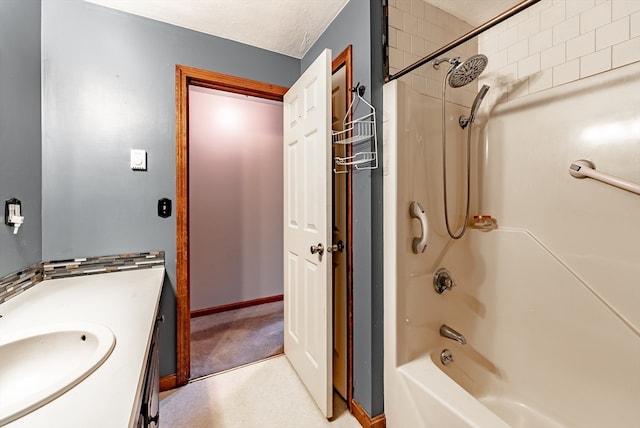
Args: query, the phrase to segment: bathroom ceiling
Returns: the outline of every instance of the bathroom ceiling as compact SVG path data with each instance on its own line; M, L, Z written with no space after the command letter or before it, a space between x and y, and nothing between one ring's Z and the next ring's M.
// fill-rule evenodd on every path
M347 4L349 0L86 0L86 1L130 13L250 45L297 58L302 58L329 25ZM521 0L425 0L437 7L448 12L473 25L480 25Z
M348 2L348 0L85 0L93 3L227 39L297 58L301 58L317 40Z

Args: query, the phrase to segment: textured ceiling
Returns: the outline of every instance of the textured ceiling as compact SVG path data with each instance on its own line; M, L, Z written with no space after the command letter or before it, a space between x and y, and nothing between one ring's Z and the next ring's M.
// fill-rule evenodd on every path
M345 6L349 0L86 0L93 3L224 38L301 59L308 50Z
M301 59L348 2L348 0L85 0L100 5L239 42ZM475 26L482 24L521 0L428 0L426 1L446 11Z

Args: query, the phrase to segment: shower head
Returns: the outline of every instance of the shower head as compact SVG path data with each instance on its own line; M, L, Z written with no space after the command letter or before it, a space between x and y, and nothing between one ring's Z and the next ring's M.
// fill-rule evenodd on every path
M479 108L490 87L486 84L482 86L482 87L476 96L472 105L470 114L468 117L462 116L459 119L459 124L463 129L471 123L474 123L476 115Z
M464 86L476 79L484 70L488 62L488 58L482 54L478 54L470 57L462 62L457 61L452 63L452 68L448 71L449 77L449 84L452 88L456 88Z

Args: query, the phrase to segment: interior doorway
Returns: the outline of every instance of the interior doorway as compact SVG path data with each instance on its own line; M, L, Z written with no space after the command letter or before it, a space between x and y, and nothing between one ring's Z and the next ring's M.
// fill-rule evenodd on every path
M282 189L282 143L283 109L282 102L191 85L189 89L189 224L191 339L190 378L195 379L265 359L283 353L283 321L282 222L283 212Z
M177 65L176 70L176 255L176 295L177 317L176 375L160 383L163 390L188 383L190 376L190 322L191 316L190 291L189 210L188 202L189 178L189 155L188 120L189 86L208 88L271 100L281 101L288 88L189 67ZM340 293L341 303L334 302L334 337L340 336L340 344L334 343L334 349L340 349L336 366L343 367L342 373L335 378L336 388L351 407L353 385L352 380L352 350L353 346L352 329L352 263L351 250L352 246L351 225L351 174L344 174L334 182L334 195L339 195L333 206L340 206L342 220L334 237L334 242L342 240L344 248L338 282L338 291L334 292L337 298ZM351 45L333 60L333 72L340 71L340 84L345 88L351 88ZM351 93L346 90L344 104L345 110L350 101ZM341 104L340 98L335 99Z

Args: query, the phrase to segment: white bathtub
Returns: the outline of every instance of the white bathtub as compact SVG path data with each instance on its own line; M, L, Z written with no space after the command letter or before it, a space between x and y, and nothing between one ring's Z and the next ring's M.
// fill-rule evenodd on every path
M396 379L407 396L402 405L401 418L391 427L430 426L519 427L639 427L640 423L640 342L639 334L606 305L572 272L560 262L529 233L522 230L500 230L487 233L472 231L460 242L449 247L439 264L451 272L458 285L441 295L436 294L428 278L420 276L409 279L409 288L425 288L424 300L415 292L400 305L406 309L404 323L408 333L430 345L422 354L407 355L408 361L398 366ZM466 345L438 336L440 324L446 324L466 336ZM451 351L454 361L445 366L439 359L444 348ZM497 258L501 261L498 269L485 269Z

